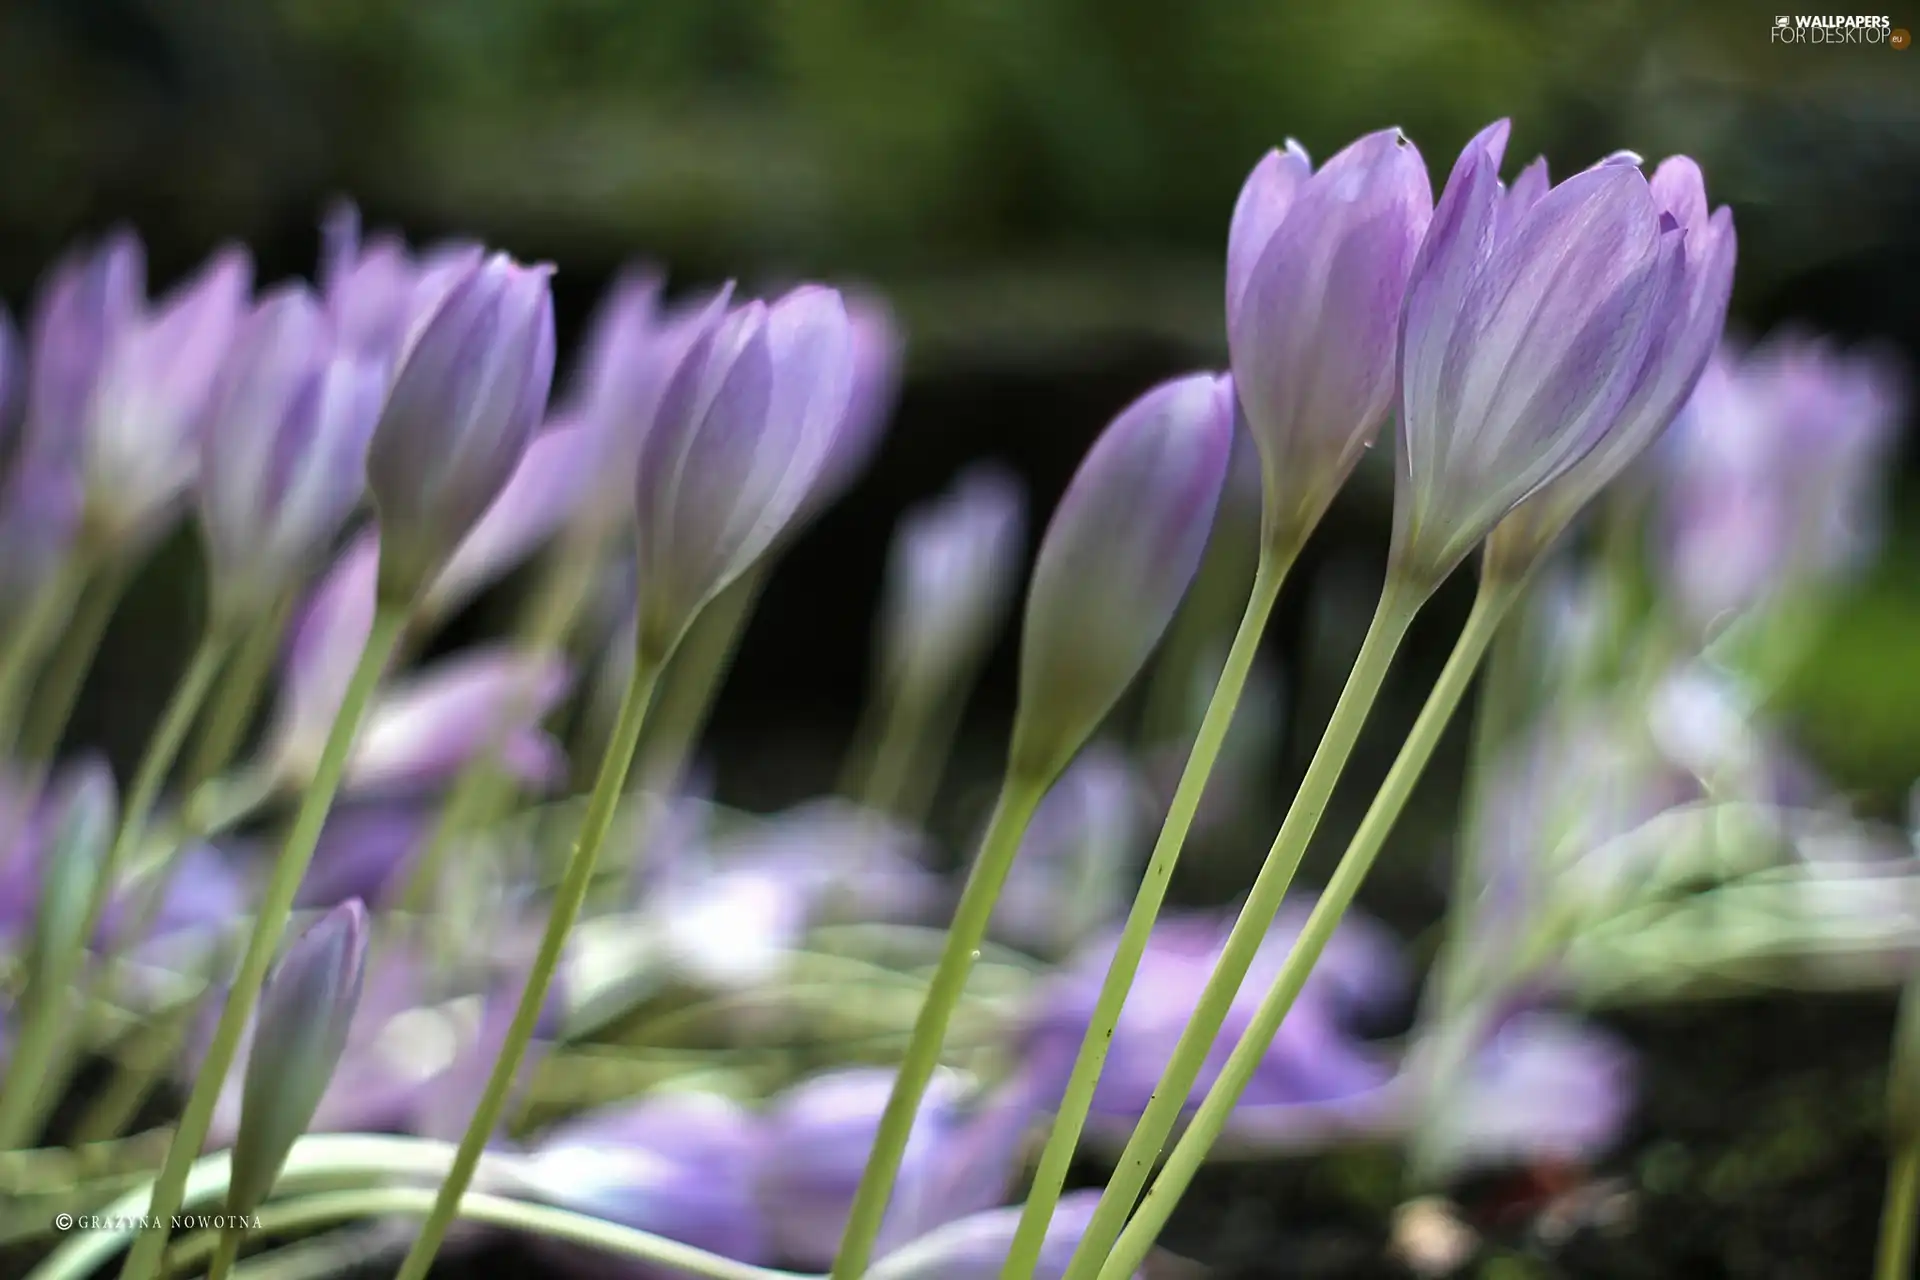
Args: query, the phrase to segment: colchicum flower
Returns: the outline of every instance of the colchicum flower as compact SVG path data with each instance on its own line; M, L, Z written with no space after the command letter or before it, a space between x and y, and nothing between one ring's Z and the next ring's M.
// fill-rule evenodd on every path
M946 495L906 513L894 538L879 626L880 649L887 680L895 688L918 681L944 681L970 664L999 628L1010 605L1025 538L1025 493L1017 478L997 467L981 466L962 472Z
M345 1049L361 993L367 948L367 915L358 900L335 908L289 948L265 986L246 1064L239 1125L234 1145L227 1208L232 1213L250 1213L265 1200L297 1138L307 1130Z
M1617 431L1637 436L1695 376L1697 337L1718 309L1711 280L1725 270L1717 246L1725 224L1705 218L1704 197L1673 171L1656 192L1629 155L1610 158L1547 191L1544 166L1530 170L1508 191L1496 176L1510 127L1502 120L1475 137L1460 156L1433 216L1409 283L1400 349L1402 396L1393 560L1398 573L1435 585L1475 548L1509 512L1573 468ZM1555 526L1566 505L1557 499L1542 508L1541 530Z
M1395 383L1393 353L1407 280L1434 207L1426 167L1418 152L1398 130L1384 130L1356 141L1316 173L1296 142L1266 155L1246 182L1234 212L1228 242L1227 319L1235 387L1262 464L1267 544L1291 552L1305 541L1382 425L1391 407Z
M218 254L198 275L179 287L153 314L121 326L106 353L86 412L81 460L85 504L82 516L84 535L97 547L131 551L146 547L170 525L198 477L210 396L247 309L252 282L251 258L235 247Z
M366 450L386 387L381 369L343 353L314 295L295 285L269 296L242 327L212 395L200 462L200 520L208 552L216 610L238 620L267 609L283 593L301 583L326 554L365 493Z
M1489 543L1494 562L1514 574L1537 562L1590 502L1660 438L1694 393L1724 328L1731 292L1737 247L1730 210L1723 206L1709 214L1703 176L1691 158L1674 156L1657 167L1647 187L1665 224L1670 217L1683 237L1678 249L1682 264L1678 296L1665 300L1664 329L1657 333L1632 398L1589 454L1523 502L1497 528ZM1536 161L1526 174L1539 176L1530 183L1515 183L1516 202L1547 186L1545 161Z
M390 380L414 340L451 290L481 264L486 252L477 243L457 242L437 246L415 257L396 235L379 235L363 242L358 210L344 202L330 212L322 226L323 248L317 277L329 318L345 351L380 368L383 380Z
M1233 394L1231 378L1199 374L1167 382L1145 394L1120 414L1093 445L1062 498L1041 544L1029 586L1022 648L1019 703L1011 752L1011 771L1033 779L1050 779L1065 767L1138 673L1170 622L1200 562L1223 486L1233 439Z
M1705 633L1782 599L1811 583L1844 579L1857 571L1878 542L1887 458L1906 407L1903 380L1889 363L1870 355L1844 353L1799 335L1783 334L1747 352L1726 348L1709 368L1660 453L1661 553L1656 567L1685 619Z
M636 489L641 643L658 656L671 647L702 606L758 562L801 511L846 424L854 386L854 336L846 307L837 291L805 285L770 305L756 301L729 310L725 293L702 315L697 335L662 395L657 416L642 442Z
M544 415L553 372L555 345L549 267L521 267L503 254L494 254L455 285L412 343L397 373L369 449L368 474L381 532L380 596L411 606L507 486Z

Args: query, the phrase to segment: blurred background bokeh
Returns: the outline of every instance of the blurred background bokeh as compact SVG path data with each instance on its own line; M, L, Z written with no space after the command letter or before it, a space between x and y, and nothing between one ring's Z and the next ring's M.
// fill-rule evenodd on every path
M72 239L127 222L146 236L159 286L230 238L253 246L263 280L312 271L320 213L339 195L419 241L458 232L554 263L564 343L624 262L657 261L685 288L733 275L762 288L805 276L875 286L895 304L912 340L904 403L872 474L787 559L753 622L709 742L724 794L749 803L782 804L828 785L859 706L886 536L902 507L941 488L964 460L994 455L1023 473L1044 513L1099 426L1159 376L1225 360L1221 296L1225 227L1239 183L1264 150L1291 135L1323 158L1360 133L1393 123L1408 130L1441 180L1461 142L1494 116L1514 118L1513 157L1544 153L1562 174L1617 148L1698 157L1715 199L1734 205L1741 241L1735 324L1756 334L1787 320L1889 345L1920 366L1920 52L1771 44L1772 10L1739 1L1373 0L1340 4L1231 0L12 0L0 9L0 298L19 311L47 263ZM1782 710L1820 761L1870 809L1896 807L1920 764L1920 526L1907 448L1885 556L1790 683ZM1296 725L1272 797L1284 805L1369 612L1386 543L1386 484L1351 488L1290 587L1274 637ZM189 538L170 572L149 575L121 612L73 734L132 752L193 635L198 588ZM1348 789L1363 801L1437 668L1466 602L1459 582L1420 629ZM968 722L974 773L995 766L1013 693L1012 636L1006 639ZM1458 762L1434 770L1427 803L1449 804Z

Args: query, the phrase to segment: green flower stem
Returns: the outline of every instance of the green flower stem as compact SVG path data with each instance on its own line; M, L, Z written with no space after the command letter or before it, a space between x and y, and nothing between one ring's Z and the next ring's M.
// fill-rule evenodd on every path
M909 1137L928 1084L938 1066L949 1021L963 998L967 981L984 940L995 903L1034 812L1052 781L1009 773L1002 786L978 856L968 876L931 983L920 1009L849 1215L831 1275L833 1280L856 1280L865 1275Z
M205 1280L228 1280L238 1257L245 1233L237 1230L221 1230L212 1234L215 1239ZM184 1247L169 1254L167 1271L170 1275L199 1259L197 1250Z
M190 795L228 766L237 754L270 678L291 611L290 597L248 629L231 661L202 722L183 775L185 792Z
M1526 664L1525 633L1515 620L1501 623L1492 641L1474 719L1467 778L1457 830L1451 892L1430 982L1431 1006L1423 1010L1423 1027L1414 1051L1430 1054L1416 1083L1421 1097L1408 1156L1408 1178L1418 1192L1436 1175L1433 1127L1459 1073L1466 1066L1484 1028L1469 1011L1475 975L1468 971L1465 956L1476 920L1471 904L1478 899L1482 871L1479 859L1486 833L1484 805L1501 763L1502 753L1520 725Z
M1876 1280L1911 1280L1915 1250L1915 1211L1920 1198L1920 1143L1905 1142L1893 1153L1882 1211L1874 1275Z
M115 836L100 871L71 954L59 968L59 989L37 993L11 1057L4 1090L0 1090L0 1148L16 1148L30 1143L64 1092L72 1067L75 1020L69 1016L65 989L82 977L85 955L128 857L146 835L146 827L168 775L230 649L229 633L223 628L209 627L170 697L133 778Z
M399 1280L423 1280L448 1229L505 1107L522 1058L545 1006L546 997L566 940L588 894L599 852L615 817L655 685L675 642L651 643L644 625L636 649L635 665L619 713L611 748L603 761L582 826L551 909L545 933L526 980L516 1012L482 1096L432 1210L399 1271Z
M1135 1215L1098 1272L1099 1280L1126 1280L1140 1266L1179 1199L1219 1135L1391 831L1463 697L1496 631L1519 594L1519 584L1506 580L1483 580L1475 605L1449 659L1386 778L1247 1029Z
M131 558L124 557L107 561L81 591L60 640L29 704L19 743L19 757L30 766L46 766L57 752L82 688L97 655L102 640L137 565Z
M1196 1007L1113 1174L1064 1279L1093 1280L1109 1247L1117 1238L1188 1099L1241 984L1265 940L1402 640L1432 587L1391 571L1375 614L1322 739Z
M427 842L412 867L398 904L403 912L424 913L439 885L452 849L465 834L490 827L511 805L518 790L501 765L501 755L512 727L526 717L518 709L502 718L503 729L463 767L452 787ZM582 536L568 543L536 592L530 597L518 622L516 648L523 654L539 657L561 650L587 604L598 559L599 539Z
M1003 1280L1025 1280L1033 1274L1095 1092L1113 1035L1179 857L1223 744L1293 557L1263 555L1231 647L1124 926L1068 1084L1038 1165L1002 1275Z
M748 571L714 598L700 613L663 677L659 704L650 721L632 781L671 795L709 719L715 701L760 598L769 570L764 564Z
M30 681L71 615L91 576L91 564L77 556L40 587L8 636L6 646L0 650L0 754L11 754L18 732Z
M286 841L273 866L238 973L227 996L214 1036L178 1125L146 1213L160 1224L142 1233L121 1272L122 1280L156 1280L167 1240L166 1220L178 1210L193 1160L203 1144L227 1076L290 917L294 900L306 873L369 702L404 631L407 611L384 603L376 611L366 645L348 685L311 782L300 803Z
M735 1261L687 1245L565 1209L488 1194L467 1193L457 1207L460 1219L550 1238L707 1280L818 1280L800 1273L778 1271ZM261 1231L278 1234L293 1233L370 1217L423 1216L434 1210L436 1194L427 1188L385 1188L342 1190L269 1205L259 1213ZM226 1242L224 1235L219 1244L195 1238L174 1252L171 1259L179 1269L195 1264ZM221 1280L221 1271L210 1272L208 1280Z
M883 694L880 700L880 730L873 738L857 792L863 805L875 812L893 814L907 820L915 816L905 811L908 792L928 790L914 785L921 768L921 755L938 721L943 691L927 680L905 680Z

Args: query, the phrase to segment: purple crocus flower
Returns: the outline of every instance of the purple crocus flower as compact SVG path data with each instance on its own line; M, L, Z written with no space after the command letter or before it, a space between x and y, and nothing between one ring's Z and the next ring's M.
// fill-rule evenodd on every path
M1061 956L1112 921L1125 906L1127 875L1134 874L1146 831L1146 790L1125 756L1116 748L1095 744L1069 767L1038 807L994 909L992 931L1003 940L1042 956Z
M368 476L382 532L382 595L411 605L506 487L544 415L554 364L554 332L549 267L524 267L497 253L464 276L421 329L398 369L368 452Z
M974 661L1002 623L1011 601L1025 541L1025 495L1019 479L996 466L976 466L962 473L946 494L905 514L894 539L879 627L880 654L888 682L897 688L917 681L930 688L951 679Z
M846 422L854 385L854 337L846 306L836 290L807 285L770 304L756 301L731 309L725 293L703 314L697 335L662 394L658 412L642 443L637 478L641 639L655 657L664 657L701 607L762 558L800 512Z
M1362 137L1314 173L1307 155L1295 142L1267 154L1248 179L1235 208L1228 243L1227 318L1235 387L1261 457L1265 496L1268 543L1290 551L1305 541L1385 420L1395 387L1393 351L1407 281L1434 205L1421 155L1398 130L1390 129Z
M1858 570L1878 542L1885 464L1906 407L1904 381L1889 363L1873 355L1839 352L1820 342L1789 332L1746 352L1727 347L1706 374L1660 455L1665 539L1659 568L1685 618L1702 631L1712 631L1810 583L1847 577Z
M559 746L537 726L566 696L572 677L564 664L550 655L520 654L495 645L445 659L386 687L373 703L355 741L343 782L343 795L391 796L428 790L451 781L474 757L497 747L502 768L528 785L548 785L565 771ZM285 664L285 686L269 741L272 766L290 788L302 788L313 770L372 623L380 559L378 539L370 535L354 543L319 586L293 631Z
M1612 437L1644 445L1697 373L1697 333L1710 328L1732 243L1725 221L1706 219L1703 193L1670 176L1656 193L1630 156L1613 157L1542 193L1544 171L1531 172L1508 191L1497 177L1510 126L1502 120L1477 135L1462 153L1437 206L1408 288L1399 355L1402 391L1394 564L1420 581L1438 583L1517 506L1563 475ZM1556 499L1539 525L1557 532L1566 506ZM1726 259L1697 238L1717 241L1724 230ZM1566 492L1584 500L1585 480Z
M588 1113L545 1134L518 1165L516 1175L528 1191L552 1203L608 1221L649 1232L749 1264L767 1264L777 1260L764 1213L755 1199L753 1176L766 1138L761 1118L735 1102L711 1093L667 1091L618 1107ZM566 1260L581 1270L650 1278L664 1274L637 1264L583 1256L569 1249Z
M300 909L323 909L356 897L377 908L387 904L387 894L398 892L404 885L411 858L420 848L435 824L436 814L423 805L373 804L336 808L330 812L295 904Z
M1350 1029L1356 1018L1404 992L1404 973L1382 931L1362 918L1349 917L1334 937L1238 1105L1235 1117L1260 1115L1271 1132L1275 1115L1286 1115L1296 1127L1360 1127L1377 1122L1393 1073L1392 1063L1357 1040ZM1114 1035L1108 1065L1096 1092L1089 1125L1096 1138L1125 1138L1144 1109L1225 941L1231 918L1208 912L1163 914L1156 926ZM1023 1041L1027 1058L1038 1069L1057 1068L1054 1089L1062 1087L1088 1022L1115 942L1111 935L1087 947L1036 994L1032 1023ZM1195 1085L1188 1105L1198 1107L1284 960L1305 918L1305 907L1293 907L1277 919Z
M768 1113L755 1189L780 1255L792 1265L823 1268L832 1262L897 1073L885 1068L847 1068L824 1073L797 1084L775 1101ZM1027 1079L1017 1076L995 1093L970 1099L958 1076L936 1075L921 1103L876 1247L883 1254L946 1222L1000 1203L1017 1168L1018 1149L1035 1112L1033 1091Z
M1109 712L1159 641L1198 568L1225 478L1233 437L1233 392L1230 378L1198 374L1163 383L1127 407L1094 443L1063 496L1041 544L1029 586L1021 656L1021 694L1011 747L1012 768L1032 779L1052 779Z
M110 353L120 347L123 335L143 320L146 295L145 249L134 234L121 230L98 245L80 249L57 264L40 287L31 321L24 450L27 457L52 471L78 473L86 448L86 437L97 387Z
M106 548L144 547L170 524L199 474L204 429L215 384L245 314L252 283L252 261L244 249L232 248L220 252L199 274L178 288L152 315L120 328L102 363L85 420L85 440L81 459L85 504L82 518L87 536Z
M854 292L844 298L852 337L853 381L844 420L832 443L803 505L802 519L807 519L837 499L854 483L873 458L899 398L906 342L892 310L877 296Z
M364 907L356 899L332 910L289 947L262 989L256 1027L244 1068L240 1122L234 1144L227 1209L240 1213L250 1212L266 1199L295 1142L308 1127L344 1051L361 993L366 962L368 921Z
M208 551L216 610L239 619L258 613L304 579L328 550L365 492L365 452L384 392L384 373L373 363L346 355L313 294L293 285L269 296L241 328L212 396L200 465L200 516Z
M480 245L460 242L437 246L416 257L398 237L386 233L363 241L358 210L344 201L333 209L322 224L323 250L318 275L328 314L348 354L376 365L389 380L415 339L454 286L479 266L486 254Z

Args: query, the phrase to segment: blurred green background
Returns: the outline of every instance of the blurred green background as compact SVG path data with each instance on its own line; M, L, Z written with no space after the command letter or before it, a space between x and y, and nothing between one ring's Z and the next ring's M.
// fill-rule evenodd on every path
M339 193L415 237L467 233L557 265L563 338L575 331L611 272L635 257L666 263L683 285L733 275L762 288L805 275L874 284L893 298L912 336L912 368L896 430L868 483L804 542L765 601L721 710L722 759L749 792L759 769L802 789L831 779L820 733L843 734L856 709L885 534L902 506L940 487L963 459L995 453L1028 475L1044 512L1101 423L1157 376L1225 358L1220 303L1225 225L1240 181L1265 149L1292 135L1322 158L1362 131L1402 125L1442 179L1459 144L1494 116L1511 115L1515 160L1543 152L1563 174L1619 147L1700 158L1716 200L1735 205L1742 245L1736 315L1752 331L1790 318L1919 354L1920 52L1771 44L1772 9L1728 0L1568 3L1479 0L784 0L12 0L0 8L0 294L21 308L48 259L73 238L126 220L148 237L157 282L181 273L224 238L251 242L266 278L311 270L319 211ZM1920 533L1901 484L1887 560L1797 680L1787 711L1844 783L1884 803L1920 772ZM136 743L168 678L154 670L165 635L185 644L192 625L179 575L159 574L128 604L77 732ZM1290 592L1277 643L1286 653L1326 625L1362 626L1384 539L1383 488L1360 486L1341 507ZM1461 601L1454 591L1415 642L1398 708L1376 736L1387 749L1445 650ZM989 754L1012 697L1010 644L991 670L977 729ZM1325 711L1340 666L1293 664L1294 705Z

